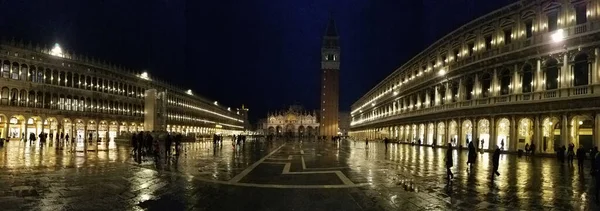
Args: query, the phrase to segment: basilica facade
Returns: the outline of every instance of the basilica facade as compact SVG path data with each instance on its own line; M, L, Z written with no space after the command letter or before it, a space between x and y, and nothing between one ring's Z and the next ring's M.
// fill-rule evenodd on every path
M294 105L295 106L290 106L287 110L283 110L268 114L267 118L262 124L262 128L265 134L270 135L278 135L301 136L313 136L318 134L319 127L319 123L317 119L316 113L314 111L310 112L305 110L302 106Z

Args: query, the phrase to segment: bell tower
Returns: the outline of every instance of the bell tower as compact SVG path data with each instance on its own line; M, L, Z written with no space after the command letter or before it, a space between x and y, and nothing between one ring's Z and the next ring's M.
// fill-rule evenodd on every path
M320 105L321 105L319 121L320 123L320 135L329 137L337 135L338 131L339 92L339 77L340 55L339 38L334 20L330 18L323 40L321 50L321 100Z

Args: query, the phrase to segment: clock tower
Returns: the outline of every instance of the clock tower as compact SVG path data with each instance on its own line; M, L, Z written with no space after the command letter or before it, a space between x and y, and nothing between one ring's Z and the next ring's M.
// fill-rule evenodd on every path
M329 137L337 135L338 131L339 92L339 77L340 55L339 38L334 20L330 19L323 39L321 51L321 100L320 105L321 105L319 121L320 123L320 135Z

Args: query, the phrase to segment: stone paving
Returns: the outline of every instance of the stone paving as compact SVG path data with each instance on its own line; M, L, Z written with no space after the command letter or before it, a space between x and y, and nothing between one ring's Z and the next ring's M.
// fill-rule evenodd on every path
M455 151L454 179L450 183L445 180L444 158L445 150L422 146L400 145L389 145L387 149L380 143L371 143L367 148L364 142L345 141L336 144L310 141L280 140L272 143L249 141L242 147L234 148L228 140L221 146L213 146L212 142L184 143L185 152L177 157L162 158L156 163L150 159L136 163L126 143L117 143L105 151L78 152L67 149L58 149L50 144L43 146L16 141L7 142L0 150L0 210L600 210L594 199L594 184L589 172L589 160L582 174L574 167L558 163L555 159L538 157L533 158L501 155L500 176L494 181L490 180L490 153L478 154L478 162L472 172L467 172L466 151Z

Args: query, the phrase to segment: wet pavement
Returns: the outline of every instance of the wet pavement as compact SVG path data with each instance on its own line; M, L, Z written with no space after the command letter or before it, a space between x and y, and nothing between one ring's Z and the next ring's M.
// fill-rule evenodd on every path
M466 151L455 151L454 178L450 184L445 179L444 149L406 145L389 145L387 151L383 143L371 143L367 148L364 142L343 141L339 144L296 140L280 140L269 144L261 141L249 141L242 147L234 148L229 140L216 147L210 142L185 143L182 155L165 158L164 154L156 163L151 157L138 163L133 157L127 143L111 144L106 151L78 151L57 148L50 143L44 146L11 140L0 149L0 210L295 210L525 210L600 210L594 199L594 184L589 172L590 162L586 161L584 172L580 173L576 167L559 164L555 159L538 157L533 158L501 155L500 176L494 181L490 180L490 153L478 154L478 161L473 171L467 172Z

